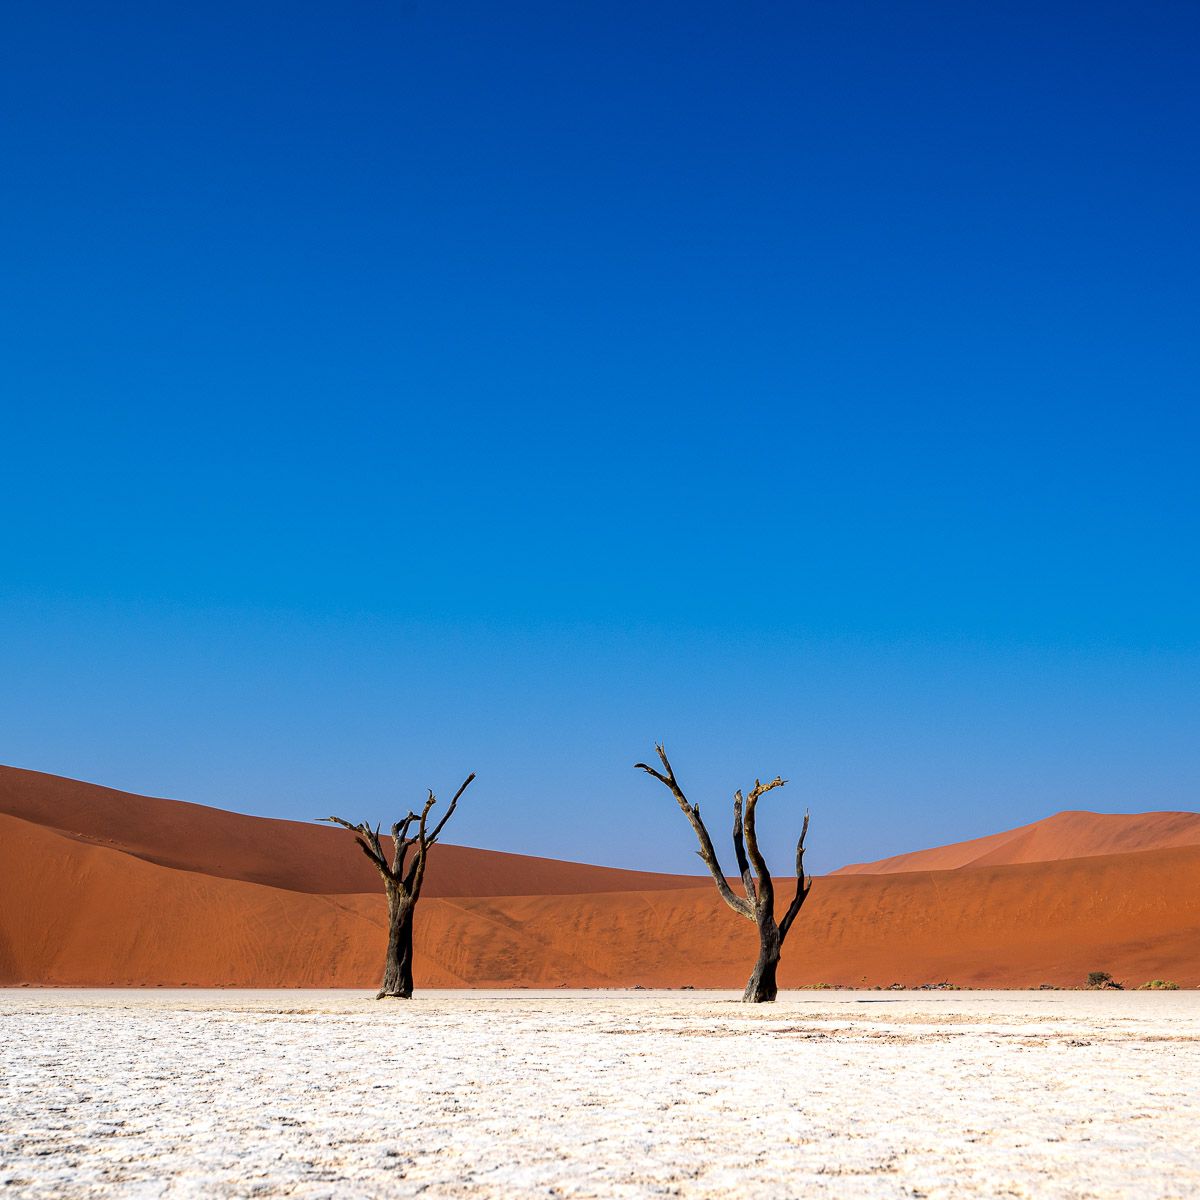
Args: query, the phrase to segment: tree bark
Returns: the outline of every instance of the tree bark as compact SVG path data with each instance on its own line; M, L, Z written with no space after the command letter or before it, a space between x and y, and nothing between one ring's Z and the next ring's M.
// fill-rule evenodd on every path
M781 954L782 941L778 927L772 915L768 922L759 922L760 948L758 958L743 994L743 1002L752 1003L775 1002L778 990L776 976Z
M376 998L411 998L413 993L412 962L412 944L414 905L397 892L388 894L388 913L389 935L382 984Z
M797 883L795 896L781 921L775 920L773 880L757 841L756 810L760 797L786 783L779 775L765 785L758 779L745 797L740 789L734 793L733 841L738 868L745 895L741 898L734 893L722 870L714 847L700 814L699 806L688 801L676 778L663 744L654 747L664 770L660 771L644 763L634 764L669 788L692 827L700 844L699 855L709 869L720 895L731 909L757 925L760 941L759 956L741 999L747 1003L774 1002L778 996L777 973L782 945L809 893L811 882L804 870L804 851L810 817L805 814L796 852Z
M359 847L376 868L384 883L388 917L388 942L383 980L376 998L411 998L414 989L412 972L414 910L421 893L429 848L434 845L464 792L476 776L472 772L456 792L447 809L431 832L427 828L427 819L437 800L432 789L420 814L412 811L391 827L393 850L390 863L385 855L377 824L373 829L369 822L354 824L344 818L333 816L322 819L352 832ZM409 862L409 852L415 848L415 853Z

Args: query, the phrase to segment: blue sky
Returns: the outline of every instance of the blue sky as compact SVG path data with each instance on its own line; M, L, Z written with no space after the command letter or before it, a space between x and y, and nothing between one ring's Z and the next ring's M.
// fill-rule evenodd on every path
M475 769L481 778L455 820L457 841L622 865L690 870L692 835L667 796L629 767L665 737L680 775L723 832L731 789L779 771L793 781L764 818L779 867L807 803L817 868L992 831L1064 809L1196 808L1200 781L1198 388L1198 18L1193 5L672 4L440 5L17 6L2 38L0 355L4 464L0 479L0 761L267 815L392 814Z

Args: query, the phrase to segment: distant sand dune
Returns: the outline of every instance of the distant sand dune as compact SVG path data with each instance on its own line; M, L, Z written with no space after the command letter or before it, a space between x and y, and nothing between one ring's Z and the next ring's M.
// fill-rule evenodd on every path
M848 865L835 871L834 875L878 874L926 870L954 870L969 866L992 866L1060 860L1148 850L1200 845L1200 814L1187 812L1151 812L1139 814L1100 814L1083 811L1065 811L1031 824L969 841L897 855L873 862Z
M383 901L370 874L352 890L360 854L335 831L139 797L29 772L0 769L0 984L372 987L380 971L384 944ZM1135 985L1156 976L1200 987L1200 846L1186 845L1040 862L820 878L785 951L780 983L786 987L822 982L861 985L949 981L976 986L1076 985L1089 970L1105 969ZM755 952L755 931L725 908L708 882L438 846L430 862L431 890L417 914L417 986L739 987ZM277 857L287 860L274 877L267 866Z
M0 767L0 812L53 829L83 842L113 848L158 865L297 891L324 894L374 892L379 878L346 831L310 823L249 816L186 802L146 797L61 777L9 767ZM429 896L548 894L685 887L696 884L694 877L627 871L445 844L431 860L423 894ZM337 814L360 820L351 802ZM314 811L314 818L330 814Z

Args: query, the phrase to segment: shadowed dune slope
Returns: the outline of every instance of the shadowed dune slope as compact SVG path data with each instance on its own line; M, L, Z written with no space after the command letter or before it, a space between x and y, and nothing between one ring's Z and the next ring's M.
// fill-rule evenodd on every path
M944 980L975 986L1079 985L1088 970L1106 970L1134 985L1154 977L1200 986L1200 847L1183 847L1052 862L932 872L820 878L785 950L781 984L913 985ZM380 894L318 894L174 868L10 816L0 814L0 983L112 986L374 987L386 942ZM430 897L418 909L416 975L419 986L653 986L741 987L757 949L753 926L729 913L709 884L696 886L585 894Z
M146 797L52 775L0 765L0 812L50 828L78 841L111 848L162 866L308 893L350 894L374 891L380 883L376 871L356 847L349 831L315 824L250 816L186 802ZM696 878L607 868L438 843L429 860L424 896L549 894L664 889L695 886ZM337 802L338 814L357 819L355 802Z
M838 875L880 874L929 870L941 871L972 867L1042 862L1184 846L1200 846L1200 814L1187 812L1152 812L1141 814L1100 814L1083 811L1064 811L1037 822L993 835L941 847L901 854L869 863L850 864L832 873Z

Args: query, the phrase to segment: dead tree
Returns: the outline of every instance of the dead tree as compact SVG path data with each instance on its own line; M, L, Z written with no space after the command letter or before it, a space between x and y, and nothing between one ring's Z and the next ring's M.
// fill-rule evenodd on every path
M695 831L701 848L697 852L712 874L719 893L730 909L757 924L760 944L759 955L742 997L744 1002L755 1003L775 1001L778 989L776 977L782 946L811 889L811 879L804 874L803 859L810 814L805 814L796 852L796 893L782 919L777 922L774 910L774 885L766 863L760 851L756 831L756 807L761 796L786 782L780 776L765 784L757 780L745 799L740 788L734 795L733 841L737 863L745 896L736 895L721 869L710 835L701 819L699 804L690 804L677 781L663 745L658 743L656 750L664 771L643 763L634 765L657 779L670 790Z
M472 772L459 788L442 817L430 832L427 828L427 819L436 802L436 796L431 790L420 814L410 811L406 817L392 826L393 853L389 864L379 837L379 825L372 829L369 823L354 824L340 817L333 816L321 819L354 832L357 843L382 876L387 902L388 924L388 943L382 984L376 998L411 998L413 991L412 961L413 957L413 920L425 873L429 848L434 844L456 807L458 800L476 776ZM406 862L409 852L415 847L416 851L410 862Z

